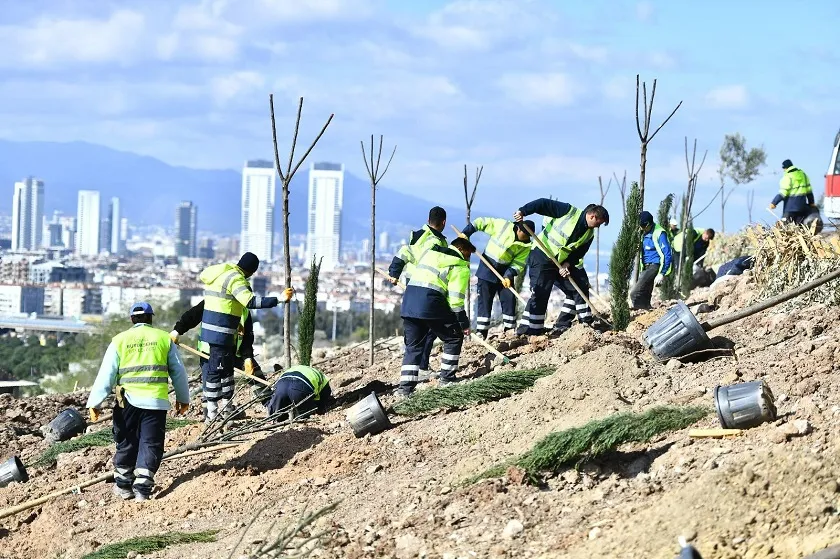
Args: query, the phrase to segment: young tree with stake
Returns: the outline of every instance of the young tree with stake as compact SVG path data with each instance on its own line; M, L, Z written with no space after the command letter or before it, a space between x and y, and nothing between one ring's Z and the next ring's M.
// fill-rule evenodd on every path
M463 184L466 210L466 224L468 227L471 223L471 209L476 195L477 189L483 170L483 166L477 167L471 194L468 188L468 175L467 166L465 163L464 168ZM468 318L472 324L471 290L471 286L467 289L466 300L466 307Z
M681 106L682 102L681 100L667 118L650 134L650 130L652 114L656 90L657 80L653 80L652 89L650 99L647 96L646 82L641 82L643 106L643 115L640 121L639 110L640 78L637 73L636 80L636 110L635 114L636 120L637 130L640 142L640 174L639 185L641 204L644 208L647 153L648 146L655 136L673 116Z

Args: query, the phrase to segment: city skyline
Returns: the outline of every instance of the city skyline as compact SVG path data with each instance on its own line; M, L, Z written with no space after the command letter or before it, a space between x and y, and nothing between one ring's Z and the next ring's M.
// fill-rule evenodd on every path
M80 256L98 256L100 247L100 192L91 190L79 190L78 195L78 200L76 226L76 254Z
M182 201L176 209L175 229L176 241L176 255L184 257L189 257L193 258L197 256L197 217L198 207L191 201Z
M242 171L241 226L240 243L242 252L252 252L262 261L270 262L273 258L273 242L276 188L276 171L273 163L266 160L246 160Z
M41 247L42 243L45 187L44 181L38 180L30 176L23 180L15 183L13 197L12 220L12 238L11 245L13 250L35 250Z
M341 222L344 188L344 164L315 162L310 165L308 196L308 215L306 261L311 261L314 257L323 258L321 265L323 271L332 271L339 265L341 253Z

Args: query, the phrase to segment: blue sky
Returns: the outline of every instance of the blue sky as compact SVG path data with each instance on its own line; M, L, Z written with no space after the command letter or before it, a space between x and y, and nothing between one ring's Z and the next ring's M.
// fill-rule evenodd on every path
M696 202L703 207L716 189L717 153L725 133L741 132L751 145L765 145L769 166L754 184L736 191L727 210L727 229L746 222L746 192L755 187L757 218L776 191L781 160L789 158L808 172L819 193L840 119L836 98L839 55L829 44L840 18L840 3L829 1L632 1L462 0L450 1L336 0L210 0L204 1L0 0L0 137L21 140L83 140L157 157L169 163L204 168L240 168L243 160L272 155L267 94L274 92L282 154L287 149L298 96L305 96L302 139L311 139L332 111L336 116L313 157L344 162L351 173L364 174L358 140L380 133L399 150L383 185L441 202L460 204L462 164L486 166L476 206L506 215L525 202L545 195L583 205L598 196L597 175L638 177L639 146L634 119L634 75L650 82L658 77L654 124L658 124L681 99L684 105L651 144L648 159L648 208L653 210L665 193L681 191L686 181L682 139L687 136L709 152ZM712 207L697 225L720 226L719 209ZM620 216L618 197L614 187L605 205ZM618 228L617 221L605 232L610 239Z

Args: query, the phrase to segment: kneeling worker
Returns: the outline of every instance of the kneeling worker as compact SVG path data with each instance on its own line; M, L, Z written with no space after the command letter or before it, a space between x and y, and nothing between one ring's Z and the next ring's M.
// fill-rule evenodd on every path
M91 421L98 420L103 402L113 390L116 395L117 405L113 411L113 429L116 451L113 459L115 484L114 493L121 498L142 501L149 499L154 485L154 476L160 465L163 455L167 410L171 409L168 397L168 379L172 380L176 397L175 414L185 414L189 408L189 393L187 375L177 350L166 332L152 327L153 309L147 302L138 302L131 307L130 316L133 327L114 337L107 349L87 402Z
M297 407L294 415L298 416L309 413L314 410L321 415L327 411L327 407L333 400L328 378L320 371L312 367L301 365L297 365L282 373L271 392L270 399L266 405L268 414L272 415L293 405ZM275 372L280 371L280 366L275 364Z

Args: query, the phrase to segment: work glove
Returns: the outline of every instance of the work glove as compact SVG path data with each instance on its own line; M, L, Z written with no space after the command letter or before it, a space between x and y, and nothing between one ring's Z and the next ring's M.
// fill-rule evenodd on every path
M769 206L769 210L770 208L771 210L776 208L776 204L771 203Z
M664 275L660 273L655 277L654 284L654 286L659 286L663 283L664 279Z
M100 409L95 408L91 408L89 409L89 413L90 423L94 423L99 420L101 413Z
M570 276L569 266L568 263L563 262L560 266L559 271L560 278L561 277L565 278Z
M295 292L293 288L290 287L285 289L284 288L283 295L285 302L287 302L291 300L294 295Z
M510 279L508 278L503 278L501 282L503 287L506 289L511 287L512 284Z
M394 277L388 277L388 281L393 285L397 285L399 281L399 279Z
M170 339L173 343L177 345L179 342L179 338L180 334L175 330L173 329L169 334Z
M254 363L253 359L247 357L244 361L244 373L250 376L254 374Z
M189 410L190 404L188 403L176 402L175 407L175 415L185 415Z

